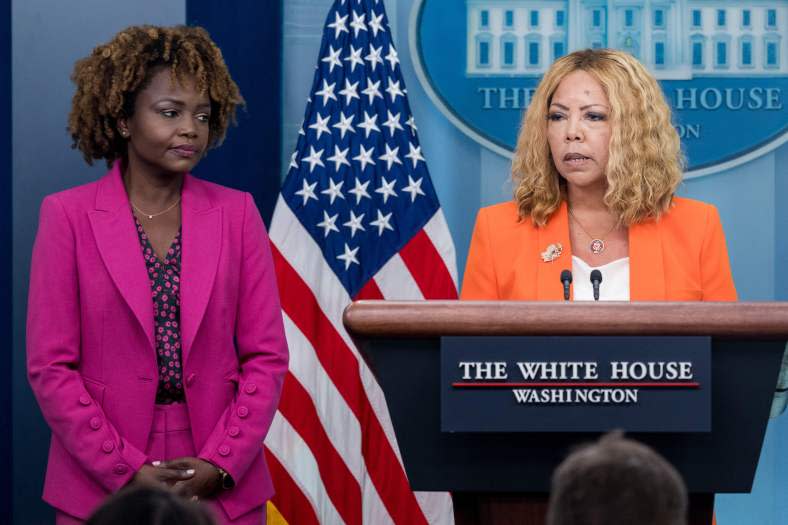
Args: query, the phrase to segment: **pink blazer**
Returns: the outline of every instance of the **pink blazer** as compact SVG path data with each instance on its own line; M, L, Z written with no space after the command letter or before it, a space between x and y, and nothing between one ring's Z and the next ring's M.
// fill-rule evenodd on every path
M52 434L43 498L54 507L83 520L109 494L124 486L148 459L145 453L152 421L158 377L153 328L153 308L149 280L118 164L98 181L46 197L41 207L39 227L33 250L27 325L28 378ZM220 496L219 502L232 519L268 500L274 492L261 447L277 407L288 357L273 265L266 230L251 195L186 176L182 192L181 324L183 376L194 444L199 456L227 470L238 485Z

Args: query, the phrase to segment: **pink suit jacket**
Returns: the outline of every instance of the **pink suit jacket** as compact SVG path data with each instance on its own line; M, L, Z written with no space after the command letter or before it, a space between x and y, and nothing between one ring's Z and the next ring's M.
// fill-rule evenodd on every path
M43 499L68 514L84 519L108 495L128 483L143 463L162 458L147 458L145 452L153 416L158 377L153 328L153 308L150 285L128 200L117 165L101 180L44 198L32 260L27 329L28 378L52 435ZM186 176L182 191L181 331L182 341L182 369L193 442L198 456L224 468L238 484L218 499L232 519L262 504L274 494L261 446L277 407L288 358L273 263L263 223L251 195Z

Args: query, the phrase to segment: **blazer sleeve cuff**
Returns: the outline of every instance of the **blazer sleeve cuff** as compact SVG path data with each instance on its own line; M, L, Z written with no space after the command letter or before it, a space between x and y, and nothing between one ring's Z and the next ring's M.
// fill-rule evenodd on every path
M105 478L105 485L109 488L112 493L116 492L131 482L133 478L136 474L147 461L147 456L142 452L124 439L121 439L122 447L118 460L111 466L111 471Z

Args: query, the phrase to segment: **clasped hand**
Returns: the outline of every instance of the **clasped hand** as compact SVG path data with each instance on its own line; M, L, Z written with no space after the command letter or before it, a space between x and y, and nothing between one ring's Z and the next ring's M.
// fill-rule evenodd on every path
M196 457L183 457L169 461L143 465L133 478L133 483L151 486L165 487L188 499L195 498L200 499L213 496L219 488L219 470L212 464Z

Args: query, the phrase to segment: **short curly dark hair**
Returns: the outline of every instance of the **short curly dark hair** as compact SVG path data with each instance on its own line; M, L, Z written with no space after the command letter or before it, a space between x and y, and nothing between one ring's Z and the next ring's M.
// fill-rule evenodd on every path
M169 68L173 78L179 81L188 76L194 77L198 90L209 95L211 107L209 126L209 147L216 147L224 140L229 123L235 123L236 108L244 102L237 85L232 79L219 49L204 28L184 26L162 27L145 25L128 27L117 34L110 42L97 46L88 57L76 62L71 78L77 87L73 100L67 128L73 140L72 147L80 150L89 165L96 159L105 159L108 164L127 155L127 143L118 131L118 118L132 117L136 97L149 83L153 75L161 68Z

